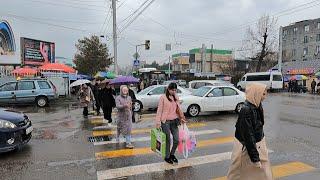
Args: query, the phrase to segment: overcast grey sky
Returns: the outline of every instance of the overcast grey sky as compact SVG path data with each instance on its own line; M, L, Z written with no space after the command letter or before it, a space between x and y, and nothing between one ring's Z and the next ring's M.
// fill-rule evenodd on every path
M203 42L209 47L213 42L215 48L224 49L239 49L241 46L241 41L244 37L245 29L262 15L267 14L273 15L283 11L310 2L314 2L307 6L303 6L292 11L287 11L288 15L281 16L278 21L278 25L285 26L293 22L320 17L320 1L304 0L225 0L156 0L141 16L124 31L119 35L120 41L118 48L119 60L120 66L132 64L133 58L132 56L135 51L134 44L141 44L147 39L151 40L151 49L145 52L144 48L140 48L141 59L150 62L155 60L161 63L168 61L169 54L180 52L188 52L189 49L200 47ZM76 50L74 46L78 39L93 34L107 34L110 38L102 40L109 44L111 53L112 49L111 35L112 31L112 21L110 9L111 4L111 0L59 0L55 1L45 0L0 0L0 19L4 19L8 21L12 27L16 38L21 36L48 41L56 42L56 56L63 56L72 59ZM118 0L118 7L117 18L119 29L126 23L119 23L124 19L142 4L146 0ZM173 43L173 50L170 52L165 52L165 43ZM103 26L105 19L107 23Z

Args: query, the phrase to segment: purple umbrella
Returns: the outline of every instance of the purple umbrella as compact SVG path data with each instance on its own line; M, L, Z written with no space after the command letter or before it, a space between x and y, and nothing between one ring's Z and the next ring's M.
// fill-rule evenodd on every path
M116 78L112 80L111 80L110 84L126 84L133 83L131 84L138 83L139 83L139 79L135 78L131 76L120 76Z

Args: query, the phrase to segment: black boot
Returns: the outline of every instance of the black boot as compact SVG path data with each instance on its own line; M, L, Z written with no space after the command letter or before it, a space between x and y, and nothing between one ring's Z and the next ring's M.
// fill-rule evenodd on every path
M171 158L166 158L164 159L167 163L172 164L174 163L172 161Z
M178 159L173 155L171 155L170 158L172 162L177 163L178 163Z

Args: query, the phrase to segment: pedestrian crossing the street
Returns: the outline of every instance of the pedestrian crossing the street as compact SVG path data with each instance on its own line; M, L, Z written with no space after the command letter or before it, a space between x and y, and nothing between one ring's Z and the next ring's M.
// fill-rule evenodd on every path
M227 172L230 162L234 138L233 134L229 134L219 129L211 129L207 122L193 122L188 124L189 129L194 132L197 139L197 145L196 152L191 155L188 159L184 159L180 156L179 164L171 165L166 163L150 149L150 128L140 128L132 130L133 137L132 140L136 147L132 149L126 149L123 145L125 139L120 139L119 143L115 139L116 132L114 129L100 130L95 130L91 133L93 137L106 136L110 136L110 141L94 142L95 156L97 162L101 162L103 165L97 168L97 176L98 180L109 179L129 178L138 179L154 179L154 177L159 177L159 179L167 179L164 172L169 172L177 177L184 170L192 168L193 174L181 179L195 179L218 180L226 180L225 176ZM317 169L306 162L293 161L283 162L275 164L272 168L274 178L279 179L312 172ZM270 155L274 153L272 150L269 150ZM205 174L203 169L208 169ZM214 169L220 169L220 171L214 171Z

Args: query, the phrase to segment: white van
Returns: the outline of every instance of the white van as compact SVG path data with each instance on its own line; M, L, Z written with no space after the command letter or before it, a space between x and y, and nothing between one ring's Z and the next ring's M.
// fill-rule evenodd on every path
M278 89L282 89L283 87L283 77L281 72L276 71L272 71L270 72L265 72L249 73L245 74L242 78L240 82L238 82L237 87L238 89L243 90L245 89L247 84L249 83L256 82L262 83L266 85L268 90Z
M195 81L190 81L189 84L188 88L191 92L192 91L196 89L198 89L204 86L216 86L225 85L232 86L234 85L227 81L217 80L193 80Z

